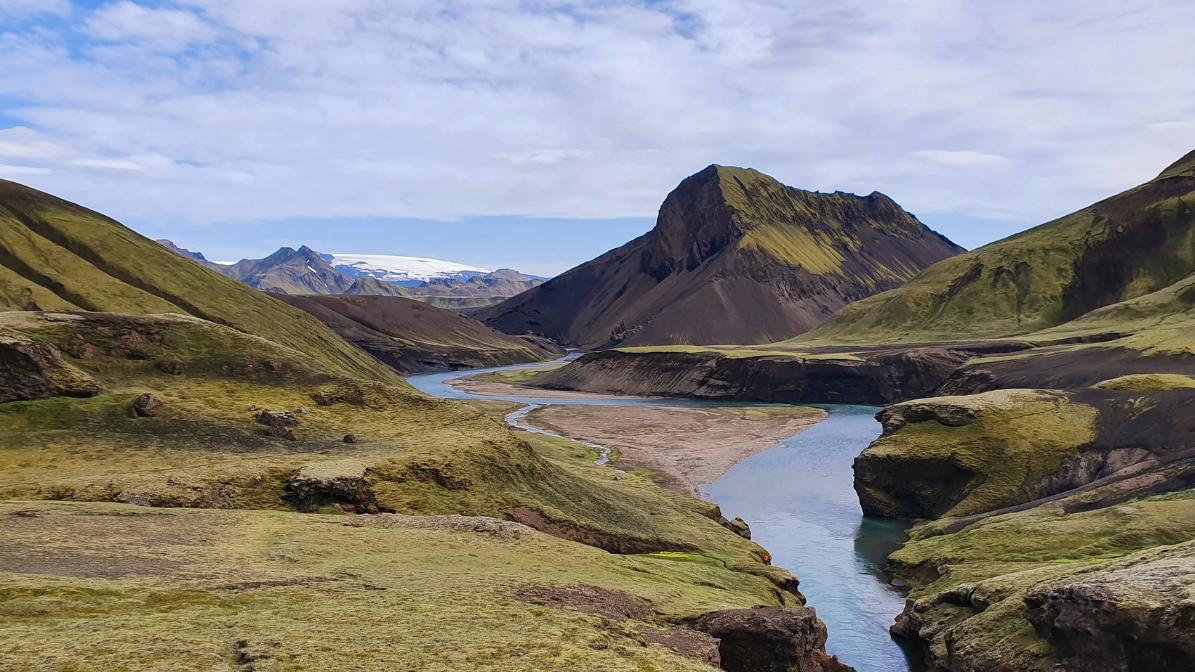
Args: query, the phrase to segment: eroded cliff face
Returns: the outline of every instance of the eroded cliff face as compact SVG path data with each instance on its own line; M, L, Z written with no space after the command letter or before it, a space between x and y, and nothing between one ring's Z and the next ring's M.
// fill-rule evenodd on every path
M537 377L535 385L552 389L648 396L679 396L710 399L778 403L836 403L882 405L932 394L964 362L987 349L983 344L959 344L940 347L878 348L868 352L832 352L786 355L738 356L717 351L679 352L629 352L614 350L588 354L566 366ZM1027 347L1016 343L996 346L1003 350Z
M806 331L848 303L899 285L930 264L963 251L922 224L884 195L825 194L790 188L757 171L713 165L684 180L664 201L653 231L520 295L476 314L488 325L511 334L536 333L569 345L595 350L612 345L758 343L782 340Z
M1190 603L1195 576L1195 419L1195 378L1144 374L1117 378L1080 390L1002 390L965 396L924 399L894 405L879 413L885 433L855 461L856 487L865 513L887 517L935 519L915 526L909 543L891 556L890 571L913 587L909 603L893 632L925 642L932 670L1049 670L1127 672L1191 669L1190 629L1195 610Z

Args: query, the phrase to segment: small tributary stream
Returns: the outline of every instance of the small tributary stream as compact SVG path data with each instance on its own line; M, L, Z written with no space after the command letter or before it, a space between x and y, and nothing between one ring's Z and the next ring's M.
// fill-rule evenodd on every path
M740 516L751 525L754 540L772 552L774 563L793 572L799 578L801 591L829 629L828 651L862 672L917 672L923 669L919 652L907 650L889 636L888 628L902 608L905 599L885 583L880 572L887 555L904 540L904 527L898 523L862 517L852 485L851 461L881 432L872 407L824 405L829 414L825 421L736 465L716 482L702 489L702 496L718 504L728 517ZM526 404L507 416L507 424L522 430L553 435L524 421L526 415L536 408L553 404L684 407L725 406L729 404L686 400L627 398L496 396L476 394L453 388L449 380L493 371L535 368L542 363L412 376L407 381L425 393L443 398L496 400ZM592 445L602 456L599 462L604 464L608 453L602 446Z

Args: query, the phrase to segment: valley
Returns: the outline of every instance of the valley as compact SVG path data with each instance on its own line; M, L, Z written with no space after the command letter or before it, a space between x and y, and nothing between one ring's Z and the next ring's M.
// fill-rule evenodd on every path
M1195 586L1191 492L1195 484L1194 163L1189 155L1146 184L1015 237L963 254L884 197L801 192L753 171L712 167L681 183L648 236L471 316L406 297L390 271L350 278L309 247L243 265L237 280L202 257L146 239L101 214L12 182L0 185L0 525L9 541L0 552L1 670L76 660L115 669L204 669L204 659L252 670L414 665L419 669L604 669L848 670L1180 672L1195 658L1185 598ZM752 309L697 323L710 295ZM141 647L109 636L115 629L165 644ZM397 609L408 634L399 642L386 633ZM732 279L751 282L745 294L724 293ZM570 344L596 348L561 357ZM640 308L660 318L635 324ZM388 646L360 645L361 632Z

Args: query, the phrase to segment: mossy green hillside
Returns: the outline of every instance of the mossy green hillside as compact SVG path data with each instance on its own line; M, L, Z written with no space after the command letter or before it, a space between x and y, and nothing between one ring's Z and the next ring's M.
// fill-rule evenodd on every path
M503 427L497 411L426 398L407 388L338 377L306 369L304 356L229 328L191 318L84 314L65 319L19 313L22 334L60 347L74 365L94 378L104 392L89 399L55 398L0 405L0 498L124 501L158 505L293 510L296 506L290 484L301 468L352 459L366 466L365 485L381 509L413 513L448 513L516 517L532 512L560 534L612 549L687 550L709 554L769 576L773 573L759 562L763 550L728 533L716 523L710 505L655 488L647 479L612 480L610 471L587 463L584 455L539 438L532 444ZM293 441L266 435L254 409L299 410ZM131 402L147 392L163 403L154 417L131 417ZM342 441L351 432L356 443Z
M0 310L80 310L137 314L181 313L195 316L265 338L301 352L330 373L395 383L397 378L386 366L349 344L311 316L182 257L105 216L69 202L11 182L0 180Z
M866 243L856 234L868 227L901 238L914 239L924 235L924 229L918 221L886 197L877 193L864 198L845 193L821 194L788 187L771 177L752 169L723 166L716 166L717 174L722 195L735 224L743 231L736 248L820 275L844 275L846 258L863 252ZM906 260L894 258L876 264L873 271L881 281L902 281L916 274L920 268Z
M1180 163L1154 180L1072 214L968 253L936 263L901 287L850 305L809 334L809 338L849 342L915 342L1020 335L1060 325L1104 306L1141 297L1175 284L1195 271L1195 178Z

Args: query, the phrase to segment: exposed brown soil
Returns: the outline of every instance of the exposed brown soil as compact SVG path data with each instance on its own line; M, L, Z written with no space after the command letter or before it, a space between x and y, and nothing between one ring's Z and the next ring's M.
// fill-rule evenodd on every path
M623 592L606 589L594 586L581 585L569 587L535 587L523 589L516 594L517 599L530 603L559 609L567 608L603 616L612 620L643 619L651 613L650 605L646 600Z

